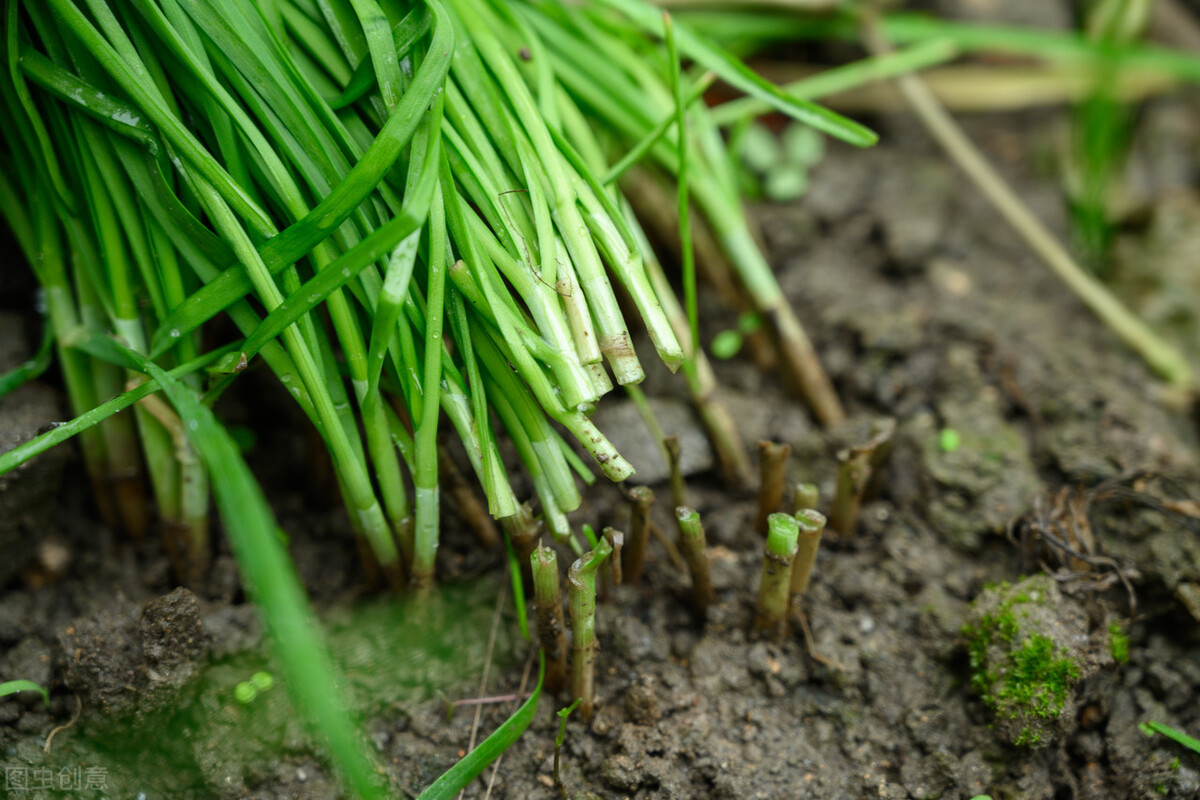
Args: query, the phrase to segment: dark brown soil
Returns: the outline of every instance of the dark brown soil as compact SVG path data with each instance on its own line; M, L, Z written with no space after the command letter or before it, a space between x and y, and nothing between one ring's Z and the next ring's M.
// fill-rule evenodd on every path
M562 777L568 796L609 798L1078 798L1200 797L1200 757L1160 737L1147 739L1137 724L1154 719L1195 735L1200 729L1200 629L1185 602L1200 596L1200 535L1187 498L1200 497L1200 458L1194 420L1176 407L1142 365L1033 258L908 118L877 120L885 143L868 153L832 147L799 204L761 209L758 215L776 266L852 415L843 429L821 432L772 376L742 357L719 365L724 395L749 442L772 437L792 444L791 476L832 492L836 453L881 416L897 419L896 445L853 543L826 540L806 604L811 647L796 625L781 642L758 641L750 632L762 552L751 495L729 490L700 457L688 488L709 533L716 602L702 625L688 611L688 579L652 541L643 585L613 587L598 607L598 704L590 724L572 717L562 753ZM78 466L73 464L47 534L71 559L64 578L29 568L0 595L0 679L31 678L53 688L48 712L35 697L0 701L0 768L28 779L43 769L103 768L107 790L78 796L334 798L336 789L277 691L243 708L232 699L232 686L269 664L227 553L197 597L171 591L166 559L156 543L117 543L90 517ZM450 516L440 568L453 587L432 640L395 625L405 611L376 600L346 610L362 588L342 514L304 504L312 492L284 490L296 472L276 466L270 483L302 575L331 620L335 650L348 671L369 735L401 788L414 796L462 755L472 737L474 707L461 707L448 722L443 700L477 695L496 598L508 592L500 554L481 554ZM1107 658L1076 686L1058 737L1036 749L1011 745L975 691L961 630L984 586L1047 569L1055 576L1063 615L1095 637L1119 620L1131 639L1127 664ZM1064 122L1057 114L978 119L970 130L1053 230L1066 231L1060 182L1038 170ZM546 697L530 730L467 793L468 797L555 798L552 768L559 699ZM503 695L526 689L529 645L520 639L508 596L484 694ZM1176 160L1148 152L1133 160L1150 221L1163 209L1195 206L1194 188L1180 188ZM1123 232L1118 251L1137 254L1149 288L1172 269L1150 222ZM598 486L574 520L624 527L629 514L615 487ZM1180 145L1195 175L1196 122L1179 103L1159 102L1145 123L1187 119ZM1068 554L1037 537L1058 520L1083 529L1084 500L1092 539ZM663 402L681 398L681 384L657 370L644 388ZM483 706L478 738L492 731L516 706L511 702ZM706 296L706 336L734 324L734 316ZM257 459L303 451L277 433L259 442ZM42 752L47 733L72 719L80 697L84 716ZM657 523L670 532L666 486L658 483ZM695 437L689 415L671 412L673 432ZM961 436L957 450L938 446L947 427ZM12 791L12 797L75 796L69 792ZM1132 302L1153 310L1154 291Z

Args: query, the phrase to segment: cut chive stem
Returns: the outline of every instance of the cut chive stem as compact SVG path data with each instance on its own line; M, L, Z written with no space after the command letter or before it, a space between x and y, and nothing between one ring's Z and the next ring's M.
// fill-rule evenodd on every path
M567 657L566 630L561 595L556 552L548 547L540 546L531 555L530 559L537 614L537 624L539 643L545 655L546 668L545 685L547 691L554 695L563 689L566 683Z
M705 534L699 513L690 508L680 506L675 509L679 533L679 547L690 574L692 585L692 606L697 616L703 619L713 598L713 591L710 574Z
M802 511L809 510L815 510L818 505L820 497L819 487L813 483L800 482L796 484L793 491L792 514L799 515Z
M782 638L789 603L792 568L798 547L799 524L796 518L788 514L776 513L769 516L769 531L765 547L760 586L758 593L754 628L766 637L775 640Z
M571 698L579 700L581 717L586 721L590 721L594 708L594 676L597 647L595 632L596 594L596 580L598 568L613 554L613 545L605 538L599 540L593 549L574 562L568 572L568 597L572 634L571 659Z
M612 549L611 566L611 572L603 574L606 599L608 590L613 585L618 585L624 582L622 563L622 553L626 537L624 533L607 525L602 531L601 538L608 543Z
M861 504L876 471L887 457L895 427L895 421L889 418L872 423L870 436L866 442L839 451L835 495L833 499L829 524L839 535L843 541L854 541Z
M647 542L650 535L650 517L655 498L654 492L648 486L637 486L629 491L631 520L629 537L622 554L621 566L624 583L635 584L640 582L643 569Z
M820 545L822 533L826 525L826 517L812 509L804 509L795 514L799 529L797 550L792 567L790 589L792 596L804 596L809 585Z
M782 506L788 461L791 451L789 444L763 440L758 443L760 481L755 529L765 536L768 532L768 519L770 515L780 510Z
M687 494L686 483L682 468L681 457L681 445L678 435L673 434L663 439L663 446L668 458L669 480L673 507L677 509L686 506Z

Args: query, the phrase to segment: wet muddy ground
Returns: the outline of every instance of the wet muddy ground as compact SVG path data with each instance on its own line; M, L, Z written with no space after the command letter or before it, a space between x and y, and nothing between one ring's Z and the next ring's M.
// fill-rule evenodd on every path
M728 488L700 453L688 489L708 531L716 601L703 625L689 612L687 575L652 541L643 584L611 588L598 610L598 709L589 724L572 717L561 754L561 777L567 796L611 798L1074 798L1094 800L1200 796L1200 756L1137 728L1146 719L1200 733L1200 538L1196 521L1200 460L1195 420L1021 245L909 118L877 119L885 143L866 153L831 146L803 200L757 213L772 259L851 414L845 427L822 432L778 381L743 356L718 364L723 394L749 443L769 437L792 445L789 476L833 491L836 453L882 416L898 422L893 450L853 542L826 539L805 605L811 641L795 623L781 642L759 641L751 631L762 550L752 493ZM271 666L227 551L200 592L174 592L159 544L117 542L93 519L78 463L71 463L60 503L32 525L44 533L36 558L0 592L0 679L29 678L53 689L48 711L35 696L0 701L0 759L11 796L329 798L337 791L278 689L246 705L233 700L233 685ZM508 586L500 553L480 553L450 513L439 569L453 587L435 609L439 639L411 630L404 609L363 594L353 545L331 491L324 508L289 466L304 457L304 445L285 429L264 432L251 456L271 491L303 578L330 621L332 641L369 734L400 788L414 796L466 751L476 708L463 705L448 719L446 701L476 696L486 664L488 697L529 690L529 646L518 634L510 596L492 613ZM1200 203L1193 191L1198 124L1179 101L1152 104L1144 125L1172 137L1135 154L1133 166L1144 208L1119 235L1117 274L1142 312L1194 334L1195 317L1179 313L1179 292L1199 293L1192 254ZM1015 608L1022 639L1045 635L1070 662L1060 700L1020 746L1023 725L988 708L974 655L1001 677L1008 655L971 636L1002 627ZM1064 119L1038 113L971 121L970 131L1053 230L1066 231L1060 183L1046 166ZM546 697L527 733L467 790L467 797L550 798L559 698ZM653 369L644 388L669 411L667 430L695 442L695 423L677 409L683 384ZM597 486L574 520L623 527L629 510L614 486ZM736 316L705 295L705 336L736 324ZM494 729L516 706L510 701L481 707L479 739ZM668 532L667 486L660 482L656 520ZM63 779L77 774L102 788L64 790ZM617 397L601 418L632 419ZM57 782L15 791L11 780L46 780ZM1038 585L1020 581L1043 570L1053 576Z

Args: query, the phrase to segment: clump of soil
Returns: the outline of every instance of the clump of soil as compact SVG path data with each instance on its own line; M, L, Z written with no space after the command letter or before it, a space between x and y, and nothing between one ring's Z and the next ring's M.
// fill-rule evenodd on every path
M1065 597L1051 578L1039 574L1013 585L1006 582L986 588L971 605L970 613L962 631L970 657L972 686L996 716L997 730L1010 744L1035 748L1049 746L1074 730L1078 711L1077 686L1101 667L1114 662L1112 636L1107 626L1092 627L1081 604Z

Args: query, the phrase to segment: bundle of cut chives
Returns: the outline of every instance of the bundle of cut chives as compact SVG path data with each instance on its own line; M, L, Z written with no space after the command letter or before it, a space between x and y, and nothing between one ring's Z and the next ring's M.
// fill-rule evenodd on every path
M501 434L512 440L536 491L545 522L556 539L571 541L566 515L581 502L576 479L593 480L563 434L579 442L609 479L622 480L634 471L587 416L613 383L635 384L644 376L613 286L630 298L660 357L673 369L687 360L689 382L700 397L706 377L678 305L626 203L611 185L641 155L671 173L692 153L692 190L758 306L775 325L781 351L826 419L841 413L809 346L746 228L728 158L707 110L691 108L682 148L662 138L678 106L657 41L663 30L660 14L637 0L577 5L546 1L449 0L410 4L397 0L10 0L5 9L4 146L0 206L43 287L70 402L80 415L147 377L89 342L108 334L214 399L243 368L260 358L290 392L326 443L356 529L391 582L430 583L438 539L438 430L442 415L462 440L493 515L512 531L531 523L511 488L496 445ZM147 502L140 492L143 461L180 576L201 576L207 559L207 475L178 416L165 403L149 400L82 433L82 448L103 509L136 535L146 528ZM679 32L685 57L820 128L868 144L870 133L817 107L786 98L701 39ZM225 313L245 338L204 353L201 327ZM637 143L628 157L610 171L607 156ZM710 79L693 81L690 101Z

